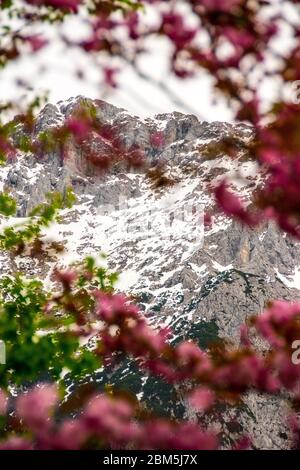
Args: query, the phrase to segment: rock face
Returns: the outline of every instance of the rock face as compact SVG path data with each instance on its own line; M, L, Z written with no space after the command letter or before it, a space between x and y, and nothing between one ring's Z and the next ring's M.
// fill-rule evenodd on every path
M133 170L118 162L104 178L89 162L82 146L74 141L69 141L68 158L62 160L58 149L54 148L40 156L30 154L21 156L2 170L1 180L3 187L11 192L19 202L18 217L24 217L32 207L44 200L45 194L50 191L62 191L72 185L78 201L72 209L64 211L62 223L45 232L45 240L54 239L64 244L66 252L55 259L34 260L20 255L9 261L2 255L2 271L21 270L31 275L38 274L49 282L54 264L66 265L76 259L102 252L107 254L110 268L122 273L118 288L136 295L145 314L153 325L169 325L174 331L174 341L191 338L203 347L220 338L228 338L238 344L240 326L248 316L261 312L267 301L274 299L298 299L300 282L297 284L299 244L280 233L270 223L255 232L217 214L211 227L203 227L203 212L215 208L209 185L223 177L229 177L247 204L250 192L263 180L255 176L255 165L245 149L252 135L251 127L241 124L199 122L195 116L178 113L165 114L142 120L103 101L92 101L80 97L55 105L47 105L37 118L31 138L35 140L40 133L63 124L82 103L95 106L98 124L108 125L118 133L118 138L126 152L136 148L145 155L145 166ZM284 424L285 402L250 393L240 407L227 410L224 420L218 423L223 432L225 448L243 432L248 431L254 435L254 446L261 449L286 448L290 443ZM174 388L143 374L130 360L117 369L99 372L93 379L102 386L108 381L120 387L128 387L142 400L156 410L176 416L186 416L189 412ZM173 185L154 188L153 180L147 176L146 169L163 165L165 174ZM92 133L87 139L89 145L103 156L110 152L110 143ZM237 154L235 160L226 154L227 142L234 142Z

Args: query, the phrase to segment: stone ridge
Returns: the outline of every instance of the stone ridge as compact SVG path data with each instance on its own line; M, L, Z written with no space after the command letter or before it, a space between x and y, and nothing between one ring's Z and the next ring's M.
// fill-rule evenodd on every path
M91 100L80 96L56 104L47 104L37 117L33 132L29 137L34 141L40 133L59 127L82 106L89 106L96 109L96 118L100 126L108 126L115 133L125 152L137 148L145 158L145 163L140 171L145 171L150 167L161 165L170 169L202 173L203 167L202 162L212 159L216 161L218 157L223 156L227 141L233 141L243 159L248 159L245 149L252 136L252 128L243 124L236 125L220 122L200 122L194 115L188 115L177 112L162 114L143 120L135 116L131 116L127 111L100 100ZM95 133L91 133L81 146L73 140L68 141L68 156L62 162L60 149L53 149L40 155L26 155L21 164L17 163L12 164L4 185L12 191L18 200L20 208L18 215L24 217L32 207L44 199L44 194L53 190L64 191L66 186L74 186L75 192L91 192L89 179L99 180L99 171L88 156L92 152L102 156L112 157L114 151L110 142ZM126 172L126 165L120 163L113 166L113 172L118 173ZM154 135L161 135L160 145L153 144ZM31 174L39 173L40 178L31 178ZM43 164L44 172L39 171L39 164ZM219 170L214 170L215 177ZM18 133L23 131L19 128Z
M253 189L264 180L258 176L246 146L253 137L251 127L241 124L200 122L195 116L178 113L161 114L143 120L105 102L78 97L54 105L48 104L37 118L32 138L36 138L39 133L60 125L83 103L95 106L99 123L106 124L116 129L124 147L128 150L135 146L145 153L149 168L163 164L166 174L177 184L155 190L144 169L135 170L116 164L105 177L86 164L86 155L81 146L73 142L69 142L69 158L62 162L58 151L54 150L41 157L29 154L20 156L0 171L0 183L18 199L19 207L18 217L24 217L32 207L43 201L48 191L64 191L67 186L72 186L77 196L77 202L73 209L64 211L62 223L45 232L44 241L58 240L67 250L61 255L44 256L38 259L18 255L11 259L1 258L2 273L23 270L29 275L38 275L50 284L54 266L64 266L85 256L106 252L111 268L122 273L118 288L135 296L150 323L156 326L169 325L174 333L173 341L192 339L205 348L210 342L225 338L235 344L239 344L239 328L248 316L261 312L267 302L273 299L299 299L300 252L298 243L277 231L272 224L266 224L256 231L243 227L220 214L216 214L213 225L200 232L202 211L213 210L215 204L210 190L211 184L224 177L228 178L247 204ZM282 428L286 404L284 400L250 394L238 409L228 409L224 421L219 423L228 446L244 432L253 433L255 446L260 449L276 449L289 447L288 431ZM101 371L93 378L102 388L108 381L118 386L126 384L139 399L159 410L174 416L186 416L191 412L178 398L176 390L151 377L147 377L128 361L111 371ZM184 231L175 215L185 213L190 208L195 209L198 217L190 219ZM159 148L153 144L152 135L158 132L163 135L163 145ZM109 150L102 142L94 141L91 135L91 142L101 154ZM226 152L229 142L235 145L237 158L233 160Z

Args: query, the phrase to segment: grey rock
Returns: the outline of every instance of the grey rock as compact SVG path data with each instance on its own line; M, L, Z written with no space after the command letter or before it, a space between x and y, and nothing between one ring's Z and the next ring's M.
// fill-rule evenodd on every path
M181 339L192 339L205 348L212 342L222 338L238 344L240 327L248 316L261 312L268 301L278 298L292 300L299 299L299 289L289 287L292 275L299 265L300 255L299 243L280 233L272 223L264 224L257 232L216 214L213 228L206 228L201 242L190 241L189 237L169 232L159 208L169 204L175 212L202 204L204 210L214 211L215 205L209 189L210 184L225 176L233 176L236 186L247 200L250 190L263 181L253 176L251 157L246 147L253 134L251 127L241 124L199 122L195 116L178 113L162 114L142 120L108 103L78 97L69 101L46 106L37 118L31 139L36 139L39 134L64 123L82 104L95 107L98 125L108 125L117 131L119 140L126 152L135 147L145 153L146 159L145 167L133 170L119 163L113 166L105 177L89 162L84 148L71 139L68 143L69 158L63 161L58 149L54 149L42 156L26 155L11 164L7 175L2 177L4 185L19 201L19 216L24 217L35 205L44 201L46 192L54 190L62 192L71 185L78 198L77 206L65 215L63 229L57 235L67 247L72 234L76 234L76 254L80 256L106 250L111 268L121 272L133 270L137 277L125 290L139 297L139 305L153 326L169 325L173 329L175 342ZM282 422L287 401L251 393L246 398L242 407L237 410L229 409L221 426L225 447L247 430L254 434L254 446L261 449L288 448L291 440ZM126 385L143 400L157 410L175 416L186 416L191 412L183 402L173 401L174 390L157 379L144 376L132 362L127 362L115 370L101 372L94 377L101 388L107 380L118 386ZM163 165L167 175L182 184L171 188L163 188L153 191L145 172L156 164ZM92 133L88 142L97 153L108 154L111 150L109 144ZM47 277L55 264L44 259L44 264L26 268L28 273ZM228 139L236 145L237 157L234 161L224 153ZM109 244L103 244L103 226L107 215L113 222L105 231ZM152 143L152 135L159 132L164 136L159 148ZM190 235L197 232L200 222L195 219L190 226ZM11 270L13 266L3 259L3 272ZM22 261L14 260L18 267ZM241 177L241 167L246 174Z

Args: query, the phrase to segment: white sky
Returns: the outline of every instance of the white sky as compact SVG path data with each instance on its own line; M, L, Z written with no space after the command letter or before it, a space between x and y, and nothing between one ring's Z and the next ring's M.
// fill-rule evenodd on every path
M27 30L27 33L40 33L45 37L51 39L50 44L34 55L28 53L0 71L0 101L18 97L24 95L30 97L30 92L22 90L16 86L16 79L22 79L29 83L37 94L49 90L49 101L54 103L80 94L92 98L102 98L133 113L144 117L158 113L176 110L187 113L189 109L201 119L212 120L230 120L232 116L225 103L221 101L214 103L215 92L212 93L210 80L202 74L193 79L180 80L170 75L168 68L169 45L165 39L151 40L150 47L152 51L144 55L140 63L141 68L149 75L157 80L161 80L185 103L186 108L175 102L160 90L137 76L130 66L121 65L121 72L118 76L119 87L115 90L105 91L101 79L101 66L95 66L86 54L76 49L66 51L65 47L58 37L58 31L52 26L45 25L35 30ZM62 28L66 33L77 41L89 34L84 25L78 23L75 17L70 17ZM86 80L79 80L73 72L79 69L85 70ZM114 62L110 65L120 65ZM2 22L0 13L0 27Z
M114 60L108 65L120 66L121 72L118 76L119 87L115 90L105 90L101 81L101 61L97 67L85 53L77 49L68 50L58 38L58 31L55 26L43 25L36 29L30 28L27 33L39 33L50 40L50 44L34 55L30 54L24 55L0 72L0 100L17 99L22 95L29 99L33 94L16 87L16 79L23 79L31 85L35 93L49 92L49 101L54 103L80 94L92 98L102 98L137 115L144 117L163 112L169 112L176 110L183 112L192 112L202 119L231 121L234 115L228 108L224 100L220 98L212 88L212 83L210 78L202 72L196 78L180 80L170 74L168 69L169 45L165 39L151 39L148 53L144 54L139 64L141 69L154 79L162 81L175 93L186 106L181 105L170 98L155 86L138 77L131 67L122 65ZM77 41L87 36L90 30L74 16L70 16L63 26L63 30L68 36ZM273 99L280 87L280 83L266 81L261 92L263 99L267 102ZM278 52L288 49L292 42L287 28L274 45ZM285 8L288 22L300 21L293 8ZM85 80L79 80L74 73L78 69L85 70ZM147 14L147 21L155 22L155 9L150 10ZM0 13L0 27L4 24L3 13ZM274 5L286 5L279 0L274 0Z
M16 79L20 78L31 84L35 92L49 91L49 101L54 103L79 94L94 98L102 98L133 113L144 117L148 115L176 110L186 112L190 109L201 118L208 120L230 120L232 116L224 102L214 104L210 81L206 76L201 76L183 81L171 76L167 67L167 54L162 52L164 48L158 42L155 50L141 61L142 68L150 75L156 79L161 80L185 103L186 107L181 106L173 101L157 87L138 77L129 65L121 66L121 72L117 75L119 86L116 90L105 91L101 81L101 67L97 67L88 60L83 53L77 50L66 51L61 44L56 42L38 52L35 57L27 55L0 72L0 101L24 95L24 90L16 88ZM78 68L85 70L86 79L80 81L73 72Z

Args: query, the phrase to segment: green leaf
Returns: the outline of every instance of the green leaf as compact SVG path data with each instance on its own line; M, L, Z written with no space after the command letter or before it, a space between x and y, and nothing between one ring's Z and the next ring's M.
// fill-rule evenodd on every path
M1 194L0 192L0 213L6 216L14 215L16 212L17 207L16 202L13 198L12 198L6 193L2 192Z

